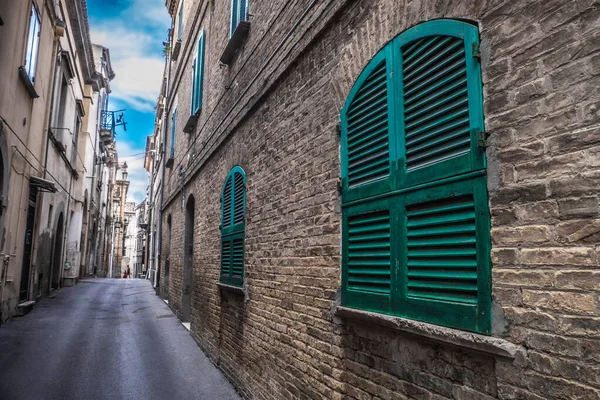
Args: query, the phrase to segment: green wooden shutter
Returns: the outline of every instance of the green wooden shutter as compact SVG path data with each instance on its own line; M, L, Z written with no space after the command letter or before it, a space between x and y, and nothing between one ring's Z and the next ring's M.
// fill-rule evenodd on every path
M231 273L230 275L231 263L231 240L227 238L222 238L221 243L221 282L227 283L230 281Z
M344 267L342 277L342 304L352 307L387 313L391 312L392 296L394 280L392 264L393 254L392 238L397 236L395 220L388 199L366 203L346 209L343 218L343 240L342 260Z
M477 27L466 23L447 20L437 20L413 27L396 38L375 56L358 78L341 113L342 191L343 200L342 239L342 305L392 314L417 320L486 333L490 332L491 283L490 272L490 217L487 196L484 152L478 145L478 133L483 131L482 91L481 72L476 52L479 45Z
M224 228L231 226L231 216L233 193L233 189L231 181L233 180L231 175L227 177L223 190L222 213L222 225Z
M392 161L395 156L395 148L394 141L390 140L390 132L394 132L394 119L389 117L393 112L394 106L394 90L391 84L392 74L391 48L387 47L376 55L361 74L353 87L341 113L342 147L342 181L345 201L350 201L391 190L391 181L393 166Z
M244 266L245 211L246 203L246 177L244 172L241 168L236 166L230 172L225 181L222 192L222 217L221 232L222 236L221 245L221 282L237 286L243 286Z
M192 102L192 115L196 115L201 109L202 105L203 77L204 63L204 57L205 35L204 29L200 34L197 45L197 51L196 56L194 60L193 67L193 79Z
M422 24L409 30L394 40L393 46L398 50L398 71L402 78L397 80L398 88L402 98L397 111L399 115L401 176L398 181L401 188L436 180L485 167L483 153L477 144L478 132L483 131L483 126L480 64L473 51L480 45L476 26L457 21L439 20Z
M230 33L230 37L234 35L235 30L241 21L246 21L248 17L248 0L232 0L231 5L232 3L231 16Z
M239 1L241 0L232 0L231 3L232 6L231 13L230 38L233 34L239 22L239 7L240 9Z
M400 220L406 238L400 245L402 275L405 276L404 298L400 308L400 314L411 318L489 334L490 326L491 285L490 270L490 217L487 204L486 177L482 176L414 191L402 196L404 218Z

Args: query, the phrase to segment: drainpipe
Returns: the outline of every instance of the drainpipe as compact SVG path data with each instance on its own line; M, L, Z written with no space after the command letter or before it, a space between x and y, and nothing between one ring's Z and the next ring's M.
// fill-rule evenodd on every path
M111 232L112 230L111 239L111 248L109 256L109 276L107 277L112 278L113 276L113 263L114 245L115 225L114 216L112 216L111 219Z
M150 198L149 205L148 220L149 234L147 246L147 258L148 268L151 264L154 267L153 262L153 256L151 259L152 250L154 243L154 237L152 224L153 218L154 203L153 200L153 187L154 187L153 183L154 179L151 179L150 191L149 198ZM153 287L156 288L156 271L153 267L154 270Z

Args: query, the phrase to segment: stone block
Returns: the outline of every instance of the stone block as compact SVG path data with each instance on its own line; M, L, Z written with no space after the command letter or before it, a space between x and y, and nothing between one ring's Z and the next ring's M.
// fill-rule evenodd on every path
M547 248L537 248L539 249L527 248L521 250L521 263L524 265L546 265L589 266L595 265L596 261L596 254L593 248L579 247L551 247Z
M505 269L493 268L493 280L495 284L514 285L525 287L550 288L555 287L556 275L556 271L540 270L523 270Z
M596 310L595 296L588 294L572 292L554 291L547 291L523 289L523 304L526 306L542 308L570 314L594 314Z
M544 201L515 206L515 213L519 220L527 222L536 221L542 221L557 218L559 214L559 209L557 203L552 200Z
M492 206L510 205L516 203L520 203L538 201L546 199L546 183L530 183L528 184L514 185L512 186L504 187L494 192L490 193L490 199Z
M550 227L543 225L531 225L527 226L505 227L491 228L492 243L500 245L518 244L525 243L544 243L550 241L551 232Z
M499 266L510 266L518 264L518 250L511 248L492 248L492 263L495 268Z
M498 158L501 162L510 163L516 163L525 161L529 161L538 157L544 154L544 141L537 141L529 144L503 149L498 152Z
M573 218L594 217L600 213L600 204L597 196L585 196L578 198L570 198L558 200L558 205L561 218Z
M578 129L571 132L568 132L548 138L546 141L548 151L552 154L562 154L575 151L579 151L586 148L600 143L600 128L596 127L590 127L588 128Z
M573 289L595 291L600 289L600 270L577 270L573 271L561 271L556 274L556 285L558 288Z

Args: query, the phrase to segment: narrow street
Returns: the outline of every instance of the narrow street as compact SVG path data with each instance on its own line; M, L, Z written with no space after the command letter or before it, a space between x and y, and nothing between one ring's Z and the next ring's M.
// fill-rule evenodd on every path
M149 281L134 279L96 279L83 281L74 287L59 290L55 295L38 303L33 311L23 318L15 318L0 328L0 400L61 399L232 399L240 398L230 384L199 348L165 303L155 295Z

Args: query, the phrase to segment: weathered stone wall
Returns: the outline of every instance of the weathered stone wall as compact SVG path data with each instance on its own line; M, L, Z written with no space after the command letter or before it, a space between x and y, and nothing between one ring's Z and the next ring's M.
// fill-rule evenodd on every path
M219 67L218 59L227 41L229 6L227 2L186 2L186 32L207 29L203 109L196 131L190 136L178 131L174 166L165 176L165 217L171 216L169 305L180 312L185 205L189 195L195 197L193 290L191 328L193 336L247 398L470 399L596 399L600 397L600 330L598 250L600 120L598 116L600 76L600 4L594 1L441 1L335 1L319 2L302 17L306 3L253 2L251 34L230 67ZM339 142L337 126L341 106L359 72L385 43L415 24L440 17L468 19L480 25L486 126L489 133L488 178L492 214L494 334L527 349L527 360L514 360L448 345L373 324L335 317L340 281ZM247 172L247 208L245 256L246 297L218 289L220 241L220 193L225 176L235 164ZM171 75L180 110L189 110L192 49L185 43ZM192 29L190 21L198 8L198 24ZM187 114L180 111L178 125L182 127ZM299 19L298 27L278 46Z

